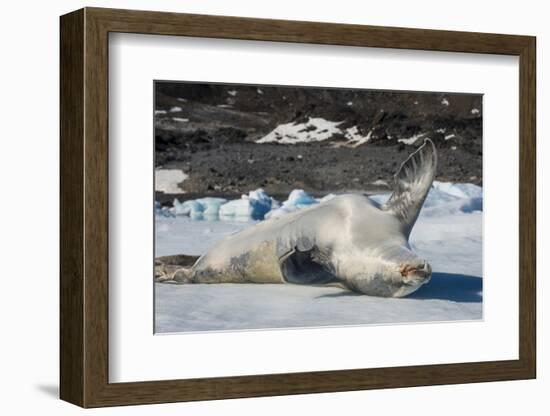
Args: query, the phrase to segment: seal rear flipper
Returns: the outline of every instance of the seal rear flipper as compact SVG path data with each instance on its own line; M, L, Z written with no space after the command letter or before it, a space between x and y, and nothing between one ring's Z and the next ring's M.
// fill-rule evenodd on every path
M327 256L322 253L314 247L310 250L304 251L300 251L297 247L292 250L280 258L280 263L281 271L284 281L288 283L309 285L315 285L339 282L339 279L332 273L330 264Z
M178 255L171 256L160 257L155 259L155 274L154 272L155 281L161 283L193 283L193 278L192 267L198 259L198 256Z
M435 146L431 140L426 139L423 145L421 146L404 161L397 172L394 176L394 181L393 192L388 201L382 207L383 209L391 212L400 220L403 225L404 234L408 237L417 218L434 179L437 165L437 152Z

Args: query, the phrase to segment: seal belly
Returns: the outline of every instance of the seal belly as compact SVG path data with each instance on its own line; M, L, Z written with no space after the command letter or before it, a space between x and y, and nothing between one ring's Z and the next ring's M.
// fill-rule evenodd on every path
M248 250L241 254L220 259L208 254L200 259L193 268L193 282L198 283L284 283L280 265L276 253L276 244L271 241L263 241L255 247Z

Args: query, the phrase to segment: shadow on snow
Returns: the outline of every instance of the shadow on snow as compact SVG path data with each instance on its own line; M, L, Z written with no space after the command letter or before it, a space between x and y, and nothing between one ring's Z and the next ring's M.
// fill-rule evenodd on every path
M473 303L482 301L482 279L479 277L459 274L445 273L433 273L431 281L407 297L414 299L427 299L444 300L456 302Z
M429 283L421 287L414 293L405 298L409 299L436 300L443 300L455 302L470 303L482 302L482 279L479 277L459 274L445 273L433 273L432 277ZM347 296L365 296L359 293L347 291L341 291L343 292L322 295L317 298L327 298Z

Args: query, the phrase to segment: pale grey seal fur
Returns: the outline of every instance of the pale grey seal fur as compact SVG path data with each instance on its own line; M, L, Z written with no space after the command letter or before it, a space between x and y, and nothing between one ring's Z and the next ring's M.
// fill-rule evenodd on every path
M322 203L281 216L263 221L240 232L228 236L216 244L191 267L184 267L168 274L158 271L157 280L169 280L185 283L284 283L308 285L337 285L372 296L401 297L408 295L430 280L432 268L427 261L413 252L407 240L434 179L437 163L437 150L431 140L427 141L406 159L394 176L393 193L387 202L381 205L362 194L342 194Z

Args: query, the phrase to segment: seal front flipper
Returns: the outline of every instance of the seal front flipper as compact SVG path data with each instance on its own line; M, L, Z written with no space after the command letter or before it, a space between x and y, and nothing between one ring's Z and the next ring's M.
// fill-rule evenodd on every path
M298 246L279 258L283 279L288 283L308 285L318 285L339 282L340 280L333 274L331 264L328 255L320 251L317 247L313 247L309 250L301 251Z
M437 152L434 143L428 139L420 147L403 162L398 171L394 176L393 192L388 201L381 208L392 213L398 218L403 225L403 233L408 237L414 225L434 179L437 165Z

